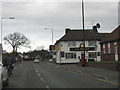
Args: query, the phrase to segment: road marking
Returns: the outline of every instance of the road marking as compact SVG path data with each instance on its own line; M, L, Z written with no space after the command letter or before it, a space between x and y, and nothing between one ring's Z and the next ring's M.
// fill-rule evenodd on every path
M118 87L119 84L115 82L108 80L98 78L94 78L101 81L102 81L113 84L113 85L117 85Z
M40 79L43 83L44 85L45 83L45 81L41 76L37 69L34 67L35 70ZM50 88L47 84L46 86L45 84L46 88Z
M45 83L44 79L41 77L39 78L41 79L43 83Z
M41 77L41 76L37 69L34 67L35 70L38 76Z
M13 70L14 70L18 67L15 66Z
M46 86L46 88L51 88L48 86Z
M95 75L95 77L104 79L109 80L108 78L102 75L97 74L93 74L94 77Z
M55 66L53 67L59 68L61 66Z
M87 74L82 72L78 72L68 68L63 68L63 67L60 69L66 70L73 73L80 74L84 76L91 77L100 81L103 81L114 85L118 85L116 86L120 85L120 84L113 81L111 81L106 77L105 76L106 80L101 78L100 78L90 75ZM108 79L108 80L107 81L107 79Z
M38 72L38 76L40 77L41 76Z

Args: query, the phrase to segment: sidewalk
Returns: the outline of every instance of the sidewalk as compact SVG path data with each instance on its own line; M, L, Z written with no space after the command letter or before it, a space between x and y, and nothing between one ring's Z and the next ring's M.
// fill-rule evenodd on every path
M100 68L88 67L83 67L79 66L76 64L62 64L64 65L59 65L61 68L75 72L85 74L83 75L88 75L94 77L106 80L116 83L118 83L118 72L116 71L109 70ZM57 63L56 65L58 65Z

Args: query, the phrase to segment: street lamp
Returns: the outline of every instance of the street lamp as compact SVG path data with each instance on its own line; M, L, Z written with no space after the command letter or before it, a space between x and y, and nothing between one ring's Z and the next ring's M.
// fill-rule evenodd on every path
M52 31L52 47L53 47L53 28L45 28L43 29L48 29ZM52 48L51 54L52 56L52 60L53 58L53 48Z
M53 44L53 28L43 28L46 29L52 30L52 46Z
M2 44L2 23L3 21L2 20L5 19L14 19L14 17L10 17L6 18L1 18L1 44Z

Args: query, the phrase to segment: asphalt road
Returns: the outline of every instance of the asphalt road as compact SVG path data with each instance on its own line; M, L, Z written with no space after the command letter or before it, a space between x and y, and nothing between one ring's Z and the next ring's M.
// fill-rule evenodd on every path
M16 66L13 72L13 75L10 77L9 84L8 88L118 88L118 86L113 84L102 81L86 75L78 74L80 73L70 71L66 69L61 68L61 66L59 65L53 65L49 63L45 62L35 63L32 61L24 61Z

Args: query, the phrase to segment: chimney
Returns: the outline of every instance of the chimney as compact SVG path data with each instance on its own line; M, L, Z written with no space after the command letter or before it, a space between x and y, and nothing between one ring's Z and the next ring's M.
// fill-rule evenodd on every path
M94 32L98 32L97 27L95 26L93 26L93 30Z
M70 30L71 29L67 28L65 30L65 34L67 34Z

